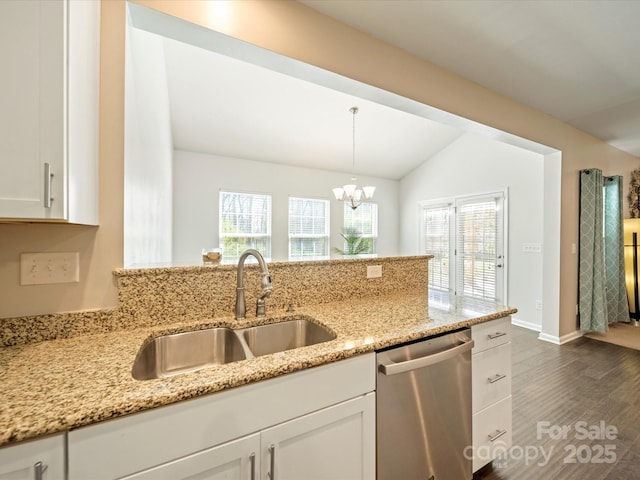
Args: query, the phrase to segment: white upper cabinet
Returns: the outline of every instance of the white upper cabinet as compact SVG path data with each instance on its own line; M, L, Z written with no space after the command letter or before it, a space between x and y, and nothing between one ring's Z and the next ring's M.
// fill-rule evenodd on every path
M0 63L2 67L0 78L0 219L56 221L94 225L98 224L98 151L100 2L89 0L2 0L0 4Z

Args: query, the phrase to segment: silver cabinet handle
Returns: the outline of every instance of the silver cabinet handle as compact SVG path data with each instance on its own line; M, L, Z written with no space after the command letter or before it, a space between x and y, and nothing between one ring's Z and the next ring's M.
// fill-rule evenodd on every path
M423 357L398 363L380 364L379 369L384 375L388 376L405 372L432 365L444 361L473 348L474 344L474 340L470 340L447 350Z
M45 162L44 167L44 208L51 208L52 199L51 196L51 190L53 174L51 173L50 164Z
M38 462L34 464L34 480L43 480L43 475L46 470L47 470L48 466L43 464L42 462Z
M488 334L488 338L491 340L507 335L507 333L505 332L497 332L493 334Z
M275 480L275 445L272 444L269 448L270 458L270 471L268 472L268 476L270 480Z
M250 455L250 480L256 480L255 475L255 456L256 458L255 452Z
M508 432L506 431L508 430L496 430L496 431L488 435L488 438L491 443Z
M494 383L504 378L508 375L504 374L497 374L492 377L489 377L488 379L489 383Z

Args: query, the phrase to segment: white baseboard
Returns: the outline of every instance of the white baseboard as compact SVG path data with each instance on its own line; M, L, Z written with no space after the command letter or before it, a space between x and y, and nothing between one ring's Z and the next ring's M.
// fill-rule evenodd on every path
M541 325L531 322L520 320L512 316L511 321L512 324L516 326L522 327L527 329L539 332L541 331Z
M560 337L544 333L540 333L538 339L545 341L558 345L562 345L569 342L581 337L584 333L579 330L564 335Z

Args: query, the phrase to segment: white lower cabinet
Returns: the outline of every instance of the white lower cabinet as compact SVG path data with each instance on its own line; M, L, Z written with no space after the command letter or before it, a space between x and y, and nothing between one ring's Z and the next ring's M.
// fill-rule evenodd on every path
M511 367L511 317L503 318L472 326L472 335L475 345L472 351L472 401L473 471L475 472L508 450L512 443Z
M158 466L126 477L122 480L255 480L262 479L293 480L335 479L346 480L368 480L375 477L372 458L374 447L374 434L375 395L372 393L284 423L254 434Z
M65 470L64 433L54 436L21 443L16 445L0 448L0 480L59 480L64 478Z
M259 454L260 450L260 434L256 433L243 438L220 445L132 475L126 476L122 480L221 480L251 480L260 478Z
M134 479L139 480L223 480L372 480L375 476L375 354L368 354L210 395L77 429L68 433L68 480Z
M375 394L371 393L365 396L337 405L266 430L262 432L262 477L255 478L286 480L369 480L375 478Z

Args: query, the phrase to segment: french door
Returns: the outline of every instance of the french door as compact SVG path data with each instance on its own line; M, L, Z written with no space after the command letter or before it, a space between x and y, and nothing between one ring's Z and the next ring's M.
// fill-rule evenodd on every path
M507 269L505 223L506 192L498 192L485 195L462 197L420 203L420 248L423 253L435 256L430 262L429 279L429 286L431 290L446 292L457 296L486 299L500 303L506 303L506 273Z

